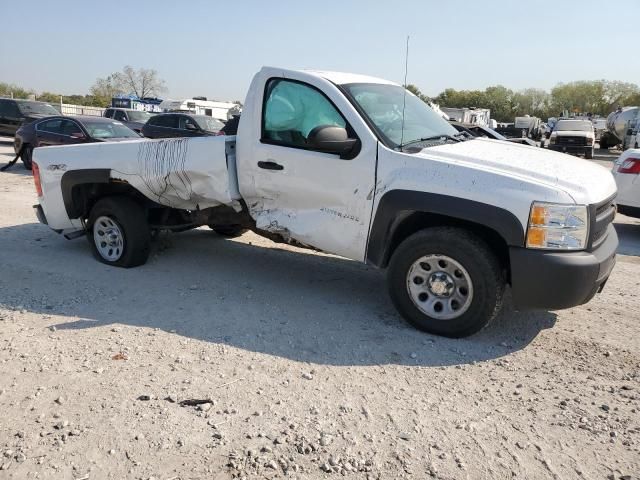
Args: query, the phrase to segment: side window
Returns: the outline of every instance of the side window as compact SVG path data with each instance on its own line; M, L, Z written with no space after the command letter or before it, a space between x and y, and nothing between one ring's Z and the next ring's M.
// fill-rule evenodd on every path
M118 110L116 111L115 112L113 118L118 121L127 121L127 117L125 113L125 112Z
M10 100L2 103L5 103L4 108L3 116L8 117L14 118L18 118L22 117L22 116L18 107L15 101Z
M113 118L114 109L107 109L104 114L104 117L109 118Z
M155 120L154 125L161 127L172 128L178 128L178 115L166 115L162 116L155 117L156 121Z
M9 102L5 100L0 99L0 117L4 117L7 115L8 111L7 105Z
M41 122L36 126L38 131L57 134L62 134L62 119L53 119L45 121Z
M61 120L61 132L63 135L70 136L73 134L81 134L83 133L79 126L74 121L68 120Z
M265 99L263 113L263 127L262 140L295 147L306 147L309 132L316 127L325 125L336 126L346 128L346 121L324 94L309 85L288 80L278 79L273 79L268 82L265 93Z
M179 127L181 129L198 130L198 126L194 120L190 118L185 116L181 116L180 118Z

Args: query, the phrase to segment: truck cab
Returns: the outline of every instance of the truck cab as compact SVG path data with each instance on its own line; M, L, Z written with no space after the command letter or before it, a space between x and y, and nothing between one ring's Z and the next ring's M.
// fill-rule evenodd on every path
M612 225L616 188L610 171L562 154L494 140L464 137L420 99L393 82L361 75L264 67L252 80L235 136L149 140L35 150L34 173L39 200L36 210L39 220L68 237L87 236L95 256L104 263L127 268L143 264L149 255L151 230L181 231L207 225L221 235L234 236L248 230L278 242L316 249L386 269L390 298L404 318L422 330L454 337L467 336L483 328L501 309L505 289L510 287L516 308L564 308L587 302L603 287L615 263L617 237Z

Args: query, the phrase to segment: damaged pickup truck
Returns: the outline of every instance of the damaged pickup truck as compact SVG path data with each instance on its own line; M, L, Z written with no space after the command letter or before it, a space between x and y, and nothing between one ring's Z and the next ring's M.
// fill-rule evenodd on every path
M223 236L238 236L248 229L275 241L314 248L387 269L389 293L399 312L418 329L457 338L477 332L499 313L506 287L510 285L515 308L561 309L585 303L602 289L614 265L618 240L614 227L616 185L610 173L602 167L559 153L482 138L466 139L422 101L395 83L359 75L312 71L295 71L265 67L253 78L235 136L130 141L46 148L34 150L34 177L40 204L35 206L39 220L69 238L87 236L96 258L109 265L134 268L148 259L152 232L159 230L181 231L207 225Z

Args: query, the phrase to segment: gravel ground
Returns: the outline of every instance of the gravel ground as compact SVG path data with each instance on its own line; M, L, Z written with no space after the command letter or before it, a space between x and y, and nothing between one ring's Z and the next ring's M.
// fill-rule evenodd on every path
M509 308L485 330L469 339L451 340L421 333L406 325L396 314L386 294L383 273L344 259L277 245L251 234L227 241L204 229L159 238L148 265L132 270L113 269L94 261L83 238L69 242L36 222L31 206L35 201L31 177L18 165L0 177L0 479L123 479L338 478L343 475L355 479L435 478L440 479L640 479L640 222L620 216L615 223L622 238L618 263L603 293L587 305L560 312L515 312ZM10 145L0 145L0 165L10 158Z

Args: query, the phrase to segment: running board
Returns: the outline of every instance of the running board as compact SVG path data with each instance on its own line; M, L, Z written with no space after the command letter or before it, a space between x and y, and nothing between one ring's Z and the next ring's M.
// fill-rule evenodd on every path
M64 233L63 236L68 240L72 240L86 235L84 230L77 230L68 233Z

